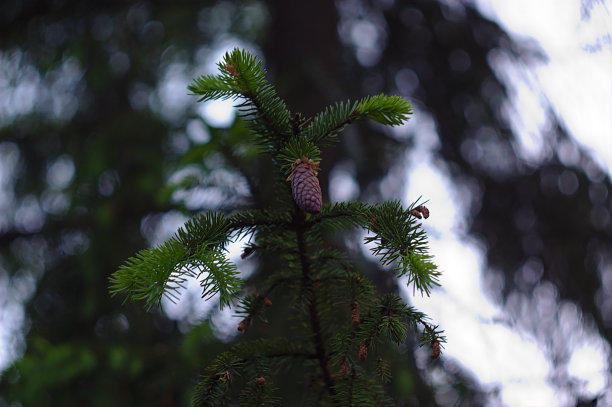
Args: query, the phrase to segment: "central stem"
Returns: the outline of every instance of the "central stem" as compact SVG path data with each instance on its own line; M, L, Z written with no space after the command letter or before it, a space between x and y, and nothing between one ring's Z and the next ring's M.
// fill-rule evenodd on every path
M335 396L337 393L334 387L334 383L331 376L328 365L328 357L325 348L320 321L317 309L317 299L314 285L310 269L310 264L308 260L306 243L304 237L305 232L304 217L304 213L296 207L294 215L294 219L296 226L296 231L299 255L302 269L303 283L312 290L311 301L309 306L310 322L314 340L316 355L319 362L325 384L331 396Z

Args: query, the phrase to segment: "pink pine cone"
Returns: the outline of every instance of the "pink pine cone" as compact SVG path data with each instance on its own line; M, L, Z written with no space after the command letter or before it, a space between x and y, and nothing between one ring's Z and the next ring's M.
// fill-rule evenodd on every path
M311 162L310 162L304 160L295 166L291 176L291 184L293 197L298 206L303 210L309 213L315 214L320 212L322 207L322 194L316 171L315 171Z

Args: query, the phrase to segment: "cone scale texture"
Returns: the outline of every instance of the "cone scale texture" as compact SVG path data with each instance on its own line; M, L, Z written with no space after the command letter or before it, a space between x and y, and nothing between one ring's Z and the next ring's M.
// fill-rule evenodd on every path
M321 212L322 202L322 195L320 185L317 176L316 168L317 164L307 158L303 158L293 163L293 170L288 180L291 181L292 192L293 198L299 208L309 213L315 214Z

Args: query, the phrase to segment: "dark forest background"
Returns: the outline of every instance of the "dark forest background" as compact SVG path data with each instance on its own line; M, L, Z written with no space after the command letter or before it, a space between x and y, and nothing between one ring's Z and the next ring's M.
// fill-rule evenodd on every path
M188 405L195 380L209 359L225 347L208 321L196 324L171 319L162 312L145 312L140 304L124 304L108 295L108 277L125 259L153 242L165 219L179 211L186 216L208 209L225 209L246 205L264 208L272 191L270 165L256 155L232 155L233 150L244 148L244 128L238 120L228 128L218 128L200 117L194 97L187 96L186 84L219 59L221 52L242 45L263 58L270 80L291 109L311 116L332 102L381 93L405 95L421 113L432 117L440 143L431 144L435 163L447 173L454 184L468 191L466 222L469 235L486 249L488 294L544 347L554 369L550 381L569 392L578 406L605 396L587 396L563 371L571 350L560 335L564 321L559 304L576 304L583 329L597 332L608 344L612 338L612 232L609 176L574 142L550 107L542 134L544 150L537 160L525 160L519 152L511 120L504 107L512 98L512 88L492 66L501 60L527 66L546 62L546 56L534 42L518 42L465 1L450 7L443 1L346 0L213 2L209 1L116 1L112 2L12 0L0 2L0 303L3 323L21 334L3 338L2 347L20 357L0 378L0 405L169 406ZM326 196L333 169L350 172L358 186L358 199L371 202L400 197L407 180L398 168L418 137L404 136L365 123L347 128L338 148L324 152L323 161L329 165L319 176ZM496 396L450 358L434 365L445 380L431 381L431 368L417 368L413 342L408 341L393 384L398 405L482 405ZM536 307L540 287L553 287L553 305L544 316L527 311ZM377 265L354 250L355 260L376 271ZM245 176L262 181L245 190ZM583 2L584 19L588 18L591 2Z

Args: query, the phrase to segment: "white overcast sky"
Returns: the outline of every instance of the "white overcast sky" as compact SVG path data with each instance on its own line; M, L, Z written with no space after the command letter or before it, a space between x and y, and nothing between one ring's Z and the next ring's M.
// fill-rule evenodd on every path
M486 388L499 388L499 399L491 402L492 406L501 404L512 407L574 405L567 392L551 385L551 365L538 341L515 326L496 322L505 319L503 311L483 294L481 280L484 264L484 253L475 242L471 242L462 235L461 210L452 202L458 202L457 191L439 167L432 166L424 152L412 152L409 157L409 189L406 194L407 203L422 194L428 200L432 215L426 227L430 230L431 250L443 271L442 288L429 298L414 297L415 304L435 319L446 331L448 338L445 355L458 361L476 376ZM515 87L518 137L526 144L537 134L546 117L541 106L542 99L549 103L578 143L584 146L610 174L612 167L612 47L610 43L612 26L610 2L596 2L589 20L581 20L580 0L476 0L477 5L487 17L500 23L516 39L531 37L537 41L548 57L548 63L517 75L511 67L506 74L511 76ZM567 368L567 375L583 382L583 396L594 395L609 387L609 344L585 331L577 334ZM597 52L587 52L585 48L606 38L608 42ZM413 124L417 133L423 129L418 122L423 119L416 111ZM607 401L612 403L612 394L608 394Z
M549 63L535 71L536 78L545 94L574 137L582 144L589 147L597 160L607 168L609 173L612 167L612 6L609 0L595 1L589 19L581 20L581 0L476 0L481 11L489 18L498 21L510 34L519 38L530 37L537 40L549 58ZM586 52L586 48L599 42L602 46L600 51Z

